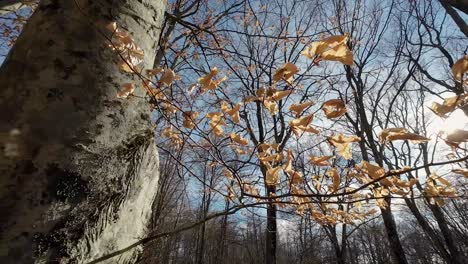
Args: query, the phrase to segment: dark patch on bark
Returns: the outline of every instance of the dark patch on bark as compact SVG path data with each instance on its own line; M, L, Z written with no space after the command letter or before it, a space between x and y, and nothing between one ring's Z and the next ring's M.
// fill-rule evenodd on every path
M64 51L66 52L72 56L74 57L83 59L88 58L91 56L89 52L76 50L75 50L68 49Z
M63 100L64 96L64 95L63 91L57 88L50 88L46 96L49 102L52 101L59 100L59 101Z
M73 73L77 68L78 67L74 64L70 66L66 66L64 62L57 58L54 61L54 66L56 71L58 72L62 72L64 74L60 77L64 80L67 80Z
M67 201L73 204L79 203L89 193L89 189L87 181L83 180L78 174L59 168L57 164L50 164L46 171L46 174L49 179L49 184L48 189L50 194L52 198L63 202Z
M41 5L39 5L38 9L42 11L58 11L56 10L60 9L60 5L58 0L50 0L46 3Z
M54 46L56 42L52 39L50 39L47 41L47 45L52 46Z

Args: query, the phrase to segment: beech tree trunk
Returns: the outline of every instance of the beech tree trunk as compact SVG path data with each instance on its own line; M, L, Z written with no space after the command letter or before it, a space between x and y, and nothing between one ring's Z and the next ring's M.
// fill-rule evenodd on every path
M122 84L128 82L140 83L130 74L122 73L117 66L118 56L107 47L108 41L103 36L107 24L114 21L133 34L135 41L145 52L144 68L152 67L166 1L140 0L42 0L0 69L0 126L2 149L0 156L0 263L85 263L124 247L144 237L158 183L158 156L150 123L149 110L142 98L117 99L116 94ZM139 248L110 259L107 263L132 263L138 255ZM141 88L135 94L144 95Z

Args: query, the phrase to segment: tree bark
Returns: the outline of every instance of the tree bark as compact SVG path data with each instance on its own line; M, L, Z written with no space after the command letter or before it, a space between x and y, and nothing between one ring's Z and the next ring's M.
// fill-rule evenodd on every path
M465 13L466 14L468 14L468 2L465 0L444 0L442 1L452 6Z
M277 213L276 206L274 203L273 198L267 206L267 220L266 239L265 264L276 264L276 259L277 237ZM276 191L274 186L267 186L267 193L275 193Z
M407 264L408 262L399 237L397 228L396 223L393 217L390 204L391 200L388 198L385 199L388 205L386 208L380 208L388 239L391 246L393 258L396 263L401 264Z
M0 195L0 263L83 263L129 245L144 236L158 182L158 156L147 107L142 99L134 98L122 100L115 98L120 85L127 82L139 83L132 75L120 72L117 65L118 56L107 47L108 41L103 36L106 24L115 21L133 34L135 40L145 53L144 67L151 67L163 16L165 1L139 0L103 0L99 1L77 0L43 0L29 21L0 69L0 130L2 137ZM132 263L136 258L139 248L111 259L107 263ZM135 94L143 95L142 89Z

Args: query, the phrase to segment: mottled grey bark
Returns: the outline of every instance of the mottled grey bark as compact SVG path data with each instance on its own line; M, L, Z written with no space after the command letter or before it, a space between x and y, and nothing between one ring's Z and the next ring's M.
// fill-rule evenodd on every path
M144 236L158 182L158 156L147 107L143 99L133 98L124 101L115 97L122 83L129 82L141 83L131 75L120 72L117 65L118 57L108 48L106 39L101 35L107 22L115 21L128 30L145 53L144 67L151 67L163 16L165 1L144 0L43 0L9 54L0 70L0 126L2 149L0 153L0 263L85 263L98 257L128 246ZM135 261L139 248L107 261L110 263L129 263ZM144 95L141 88L136 95Z

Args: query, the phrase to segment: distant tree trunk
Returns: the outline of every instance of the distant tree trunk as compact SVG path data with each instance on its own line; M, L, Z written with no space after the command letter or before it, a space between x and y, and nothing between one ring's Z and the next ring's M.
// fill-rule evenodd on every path
M129 31L145 53L144 67L152 67L164 9L165 1L142 0L138 1L122 0L43 0L24 29L0 70L0 130L2 137L0 195L0 263L77 263L83 263L127 246L144 236L158 182L158 156L147 107L142 99L119 100L115 96L121 84L128 82L141 83L129 74L120 73L117 64L118 56L107 47L108 42L101 33L108 22L115 21ZM132 263L140 250L135 248L116 258L110 259L108 263ZM140 90L135 93L140 96L144 93Z
M271 200L267 207L267 222L266 239L265 264L276 264L276 259L277 237L277 214L276 205ZM272 193L274 194L276 190L274 186L268 186L267 191L268 193Z

